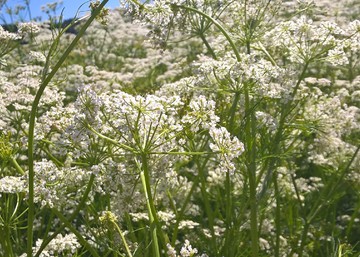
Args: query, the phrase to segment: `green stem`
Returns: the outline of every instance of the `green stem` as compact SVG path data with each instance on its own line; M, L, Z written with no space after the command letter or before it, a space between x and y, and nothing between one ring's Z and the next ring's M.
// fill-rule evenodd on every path
M58 167L62 167L65 165L60 161L55 157L55 156L51 154L49 150L44 147L42 149L47 155L52 162L54 162L54 164Z
M26 211L19 214L17 214L22 201L22 196L21 198L22 193L17 193L16 196L14 194L5 194L1 197L2 203L2 207L0 213L0 234L1 232L0 241L0 246L3 250L1 251L7 256L12 257L17 256L16 251L19 245L15 240L20 238L18 233L19 229L18 227L18 223L20 219ZM16 197L16 201L14 198Z
M211 239L211 244L217 254L216 234L215 236L214 226L215 222L214 221L214 217L213 213L208 196L206 189L207 185L206 184L206 177L205 172L202 166L200 165L199 160L196 160L196 164L199 170L200 188L202 197L204 201L205 209L206 214L208 218L208 223L212 238Z
M249 178L250 200L250 219L251 241L252 256L257 257L258 255L259 250L258 235L258 225L257 214L258 216L257 210L257 206L258 202L256 196L256 171L255 160L250 163L250 166L248 167L249 173ZM249 151L250 153L251 155L251 151Z
M257 186L256 179L256 120L255 115L253 111L251 111L249 91L248 84L244 82L245 111L246 119L245 131L246 145L246 153L248 162L247 164L249 176L250 198L251 218L251 240L252 256L257 257L259 249L258 242L257 208L256 187ZM180 5L172 4L173 7L181 8L190 11L194 12L206 18L212 22L221 32L225 37L229 43L235 55L238 62L240 62L241 58L238 50L235 44L232 40L229 34L218 22L208 15L201 11L191 7ZM203 192L203 182L202 184L202 192L205 197L205 203L208 214L212 215L207 201L206 192ZM248 55L250 52L250 42L247 42L247 47ZM237 106L235 101L238 101L235 97L233 106ZM210 220L209 222L210 228L212 225ZM211 221L211 216L208 217ZM232 115L230 119L233 120Z
M235 118L236 108L240 99L240 92L236 91L235 94L233 102L229 112L229 126L228 128L230 132L233 132L234 130L234 124Z
M63 222L70 231L75 234L80 243L91 253L91 256L96 257L100 257L98 253L95 250L84 238L71 223L72 222L69 222L63 214L56 209L52 209L53 213L59 218L61 222Z
M27 235L27 256L32 257L33 233L33 227L35 215L34 192L34 137L35 121L37 113L37 109L42 95L45 89L49 83L66 59L70 53L75 47L77 43L84 34L86 30L104 6L109 0L103 0L99 6L95 9L90 17L84 25L60 58L51 71L42 82L37 92L34 100L32 106L29 123L28 148L28 164L29 168L28 181L28 212Z
M249 176L250 205L250 226L252 257L258 257L259 253L259 243L258 220L258 200L256 196L257 194L257 179L256 174L257 170L256 163L257 154L256 133L256 117L254 112L255 108L254 100L250 100L249 89L248 83L245 82L244 85L245 107L245 115L246 119L245 126L245 137L246 149L247 163L246 163ZM246 41L247 54L251 53L250 41Z
M298 80L291 95L291 99L286 103L282 106L279 124L276 132L274 140L269 152L275 157L270 158L268 165L263 166L266 168L267 166L267 171L262 188L258 196L257 196L260 201L263 198L268 188L271 181L273 175L273 171L278 161L278 156L280 153L280 144L282 140L285 123L286 119L292 110L291 106L293 102L293 98L296 94L299 87L304 77L308 67L309 63L306 63Z
M346 167L341 171L340 175L341 176L331 181L336 181L334 185L330 184L329 187L330 189L323 198L319 197L317 201L314 205L315 207L311 210L309 215L307 217L308 222L310 223L316 216L321 210L322 208L328 204L329 199L333 196L335 191L336 191L346 175L349 171L351 166L360 150L360 145L359 145L352 156ZM335 174L335 175L339 173L340 171L336 173Z
M78 215L85 205L86 203L86 201L90 192L95 179L95 175L93 173L90 177L89 181L85 190L84 194L81 199L79 204L68 220L68 222L72 222ZM40 247L34 257L39 257L41 253L50 242L53 239L61 232L65 229L66 225L62 225L53 233L44 239Z
M93 129L88 123L87 128L96 135L105 140L119 147L130 151L134 153L138 153L132 147L122 144L113 139L101 134L94 129Z
M228 32L222 27L220 23L219 23L214 19L210 16L199 10L188 6L173 4L171 4L171 6L176 8L180 8L197 13L211 21L221 32L226 38L230 45L238 61L241 61L241 58L237 48L235 44L232 40Z
M174 227L175 227L172 236L171 245L175 245L177 238L178 231L180 222L181 221L187 206L190 201L192 195L194 191L198 184L198 177L197 177L192 186L184 201L183 205L177 215L176 223Z
M298 257L302 257L303 255L305 245L308 231L310 224L306 219L305 222L301 237L301 241L299 250L298 251Z
M345 236L346 234L346 238L349 238L350 234L351 231L355 222L355 220L358 216L358 214L360 210L360 201L359 201L354 209L353 213L349 222L347 226Z
M261 51L267 56L272 64L277 67L278 66L275 61L263 45L259 40L258 45L259 46Z
M282 109L278 128L271 148L271 152L274 156L274 158L271 158L267 165L263 166L267 168L267 173L264 180L263 186L260 192L256 197L260 201L265 195L271 181L273 181L274 185L276 201L275 219L276 227L276 235L275 256L279 256L280 238L280 206L279 193L277 181L277 175L276 171L274 172L276 165L279 161L278 155L280 154L280 147L283 135L285 124L286 119L292 110L291 106L293 102L293 99L296 94L301 82L303 79L307 70L309 63L306 63L298 80L291 95L290 101L283 106Z
M215 152L216 151L212 152L150 152L147 154L152 155L186 155L195 156L200 155L198 156L209 155L213 155L221 153L219 150L219 152Z
M279 257L280 255L280 243L281 223L280 198L280 193L278 185L277 177L277 173L276 171L274 172L273 181L275 193L276 208L275 209L275 224L276 238L275 243L276 241L275 248L275 257Z
M191 198L192 195L199 183L199 176L196 176L194 180L191 188L185 199L185 200L179 212L177 213L176 214L176 223L174 227L175 227L172 235L171 245L175 245L177 238L177 237L179 226L188 204L190 202ZM207 157L202 165L202 167L206 166L207 162L209 161L209 157ZM176 212L176 209L173 210Z
M26 174L25 173L24 171L18 163L15 158L11 157L10 160L11 162L14 166L17 171L22 175Z
M232 225L232 213L233 207L232 207L231 188L232 188L229 171L226 174L225 188L226 192L226 222L225 220L226 227L225 242L225 246L226 256L231 256L230 252L232 248L231 245L231 241L233 240Z
M142 163L140 175L143 187L145 196L146 198L149 215L151 232L153 250L154 256L159 257L160 257L160 253L157 232L157 228L160 228L158 233L161 233L161 227L159 226L159 222L152 195L150 182L150 178L147 155L144 152L141 156L141 165Z
M6 249L6 243L7 245L5 237L0 237L0 245L2 249ZM4 225L1 229L0 227L0 233L3 234L1 235L6 234L5 231ZM1 219L0 217L0 221L3 222Z
M313 220L322 209L325 205L326 206L329 200L334 194L334 193L338 188L338 187L343 180L345 176L349 171L351 166L354 161L360 150L360 145L359 145L352 156L347 165L342 171L339 178L336 179L334 185L329 185L330 189L324 198L320 197L319 196L318 200L315 205L315 208L311 210L309 215L305 218L304 217L305 223L301 239L301 243L299 251L299 257L302 257L306 241L307 231L310 225Z
M251 231L252 257L258 257L258 230L257 217L256 178L256 120L254 112L251 109L250 102L249 89L247 83L244 83L245 110L246 120L245 132L246 144L247 165L249 176L250 196L251 218ZM230 45L239 63L241 60L241 56L235 44L226 30L214 19L210 16L199 10L188 6L173 4L169 4L174 8L181 8L198 14L204 17L213 23L225 37ZM212 231L213 241L215 238L213 228L212 212L206 195L205 185L202 177L201 184L201 190L204 198L206 211L208 212L209 218L209 224ZM247 47L248 55L250 52L250 42L247 42ZM215 240L214 242L214 247L216 247Z
M127 243L123 233L120 228L116 222L112 222L114 225L117 231L120 236L125 247L127 253L129 257L132 257L132 254Z
M208 51L214 60L217 60L217 58L215 53L210 45L206 39L203 33L199 33L199 35L206 47Z
M157 257L161 256L160 255L159 245L157 236L157 232L156 223L154 227L154 223L155 221L151 205L150 204L149 195L146 188L147 187L146 183L146 179L143 171L142 170L140 174L145 196L147 202L147 206L149 214L150 225L152 242L153 250L153 254Z
M5 252L7 255L5 256L11 257L15 256L14 255L12 246L11 233L10 225L9 224L5 224L4 229L4 234L6 239L5 240Z

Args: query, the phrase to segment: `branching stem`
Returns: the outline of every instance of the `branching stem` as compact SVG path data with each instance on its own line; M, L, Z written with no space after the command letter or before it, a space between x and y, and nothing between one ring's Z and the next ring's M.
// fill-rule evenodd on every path
M61 66L64 62L70 53L75 47L77 43L84 34L87 29L95 18L100 12L101 10L108 1L109 0L103 0L99 6L94 10L92 14L81 29L77 35L73 40L60 58L51 71L43 80L37 92L34 100L32 105L29 122L28 145L28 164L29 168L28 183L28 191L29 195L28 200L28 212L27 235L27 256L32 257L33 235L33 228L35 216L34 191L34 138L35 120L37 115L37 111L39 103L45 89ZM54 43L56 43L57 39Z

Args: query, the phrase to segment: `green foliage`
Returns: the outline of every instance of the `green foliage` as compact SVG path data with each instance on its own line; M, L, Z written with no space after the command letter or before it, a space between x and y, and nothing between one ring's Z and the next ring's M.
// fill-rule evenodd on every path
M0 235L0 256L41 256L41 252L56 256L227 256L323 257L358 256L360 252L359 192L360 186L359 132L360 48L357 40L360 36L360 23L345 21L353 15L344 9L343 24L330 23L320 10L310 5L300 5L291 10L279 1L226 1L222 3L211 1L161 1L149 4L128 0L124 6L129 10L100 11L105 2L91 2L91 17L72 21L64 27L55 19L51 26L24 36L28 43L20 45L16 33L4 34L8 43L1 54L7 64L0 69L0 162ZM48 15L56 12L57 4L48 5ZM137 19L148 26L142 27L129 22ZM99 12L99 22L91 22ZM65 33L70 29L76 29L74 34Z

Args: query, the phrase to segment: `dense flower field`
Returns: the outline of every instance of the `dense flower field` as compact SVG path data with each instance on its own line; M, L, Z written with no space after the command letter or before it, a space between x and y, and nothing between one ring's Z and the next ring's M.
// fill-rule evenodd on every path
M230 257L234 256L317 257L360 256L360 19L360 3L350 0L334 2L282 0L157 0L149 2L126 0L115 10L103 9L106 1L90 3L91 15L75 19L67 26L62 26L61 17L51 16L50 22L18 22L16 26L0 26L0 256L109 256ZM47 14L54 14L57 4L49 4Z

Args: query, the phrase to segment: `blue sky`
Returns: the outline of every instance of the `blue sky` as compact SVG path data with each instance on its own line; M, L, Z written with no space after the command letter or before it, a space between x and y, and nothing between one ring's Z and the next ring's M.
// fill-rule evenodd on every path
M56 15L59 15L63 7L64 9L64 19L73 18L76 13L77 9L83 4L84 4L80 11L80 16L84 15L89 9L89 0L62 0L61 10L60 8ZM30 0L30 6L31 14L32 18L41 16L43 22L44 21L47 20L47 15L41 11L41 6L45 6L48 3L52 3L57 2L54 0ZM6 3L7 7L13 8L17 5L24 5L24 0L7 0ZM120 7L119 0L109 0L106 6L110 8ZM8 23L9 21L9 15L5 13L5 5L1 10L1 16L5 18ZM29 20L29 16L26 11L22 11L22 16L25 20Z

